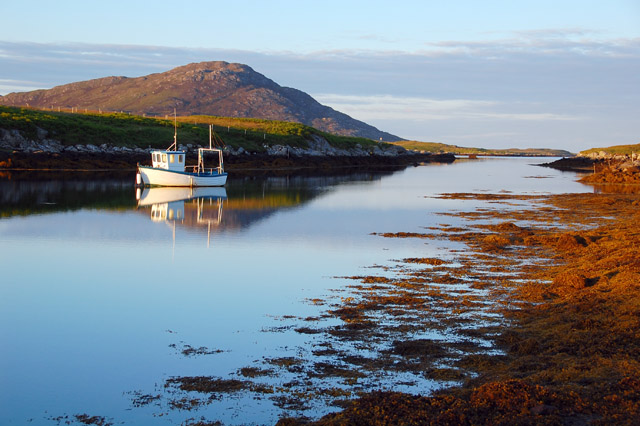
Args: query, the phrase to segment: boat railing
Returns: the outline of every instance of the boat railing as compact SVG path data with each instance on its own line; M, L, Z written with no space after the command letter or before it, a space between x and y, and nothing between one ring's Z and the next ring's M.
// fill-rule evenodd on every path
M213 168L203 168L196 165L192 165L194 166L186 166L185 170L193 173L204 174L211 174L215 171L218 175L223 173L222 167L220 166Z

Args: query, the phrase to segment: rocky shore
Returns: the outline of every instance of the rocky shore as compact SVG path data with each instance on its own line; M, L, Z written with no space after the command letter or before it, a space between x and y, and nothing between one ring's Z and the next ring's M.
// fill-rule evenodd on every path
M236 148L228 147L223 148L226 169L231 170L293 169L369 166L399 166L429 162L440 162L449 163L456 160L452 154L422 154L392 145L381 145L370 148L364 148L358 144L348 149L335 148L320 136L312 135L307 148L279 145L265 145L263 152L250 152L241 147ZM144 164L150 163L150 151L154 148L122 147L105 144L99 145L87 144L65 145L54 139L47 138L46 132L38 132L37 138L27 138L20 131L0 129L0 169L21 170L86 170L129 169L134 170L137 163ZM177 149L187 151L187 164L195 164L197 148L203 146L179 144Z
M582 177L581 181L585 183L598 184L607 184L611 183L620 184L636 184L640 183L640 153L624 154L610 154L603 151L597 153L582 154L576 157L568 158L563 158L550 163L541 164L543 166L565 171L583 172L589 174Z

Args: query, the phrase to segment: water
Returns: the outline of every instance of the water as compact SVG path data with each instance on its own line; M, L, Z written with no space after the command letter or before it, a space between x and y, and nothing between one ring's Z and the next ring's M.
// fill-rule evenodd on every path
M308 353L315 336L292 332L298 318L320 315L326 308L309 301L326 297L345 286L346 280L335 277L363 274L367 266L391 264L399 258L444 256L449 243L411 239L385 239L371 234L375 232L417 232L446 220L435 213L480 207L483 202L436 199L435 195L448 192L510 192L534 194L584 192L592 189L575 182L575 175L529 165L550 159L501 158L414 167L395 172L370 172L331 177L231 178L226 188L193 195L204 197L184 201L173 191L136 194L130 178L93 179L77 176L55 179L26 180L17 178L0 180L0 342L0 425L80 424L73 416L83 414L102 416L113 424L179 424L200 416L230 424L274 423L283 412L267 395L239 392L191 411L171 409L166 402L166 379L190 375L238 379L238 370L274 358ZM159 401L135 408L135 395L162 395ZM318 403L305 415L316 416L337 409ZM207 354L184 356L183 348L203 348ZM387 377L389 386L398 389L403 377ZM438 388L438 384L424 382L421 391Z

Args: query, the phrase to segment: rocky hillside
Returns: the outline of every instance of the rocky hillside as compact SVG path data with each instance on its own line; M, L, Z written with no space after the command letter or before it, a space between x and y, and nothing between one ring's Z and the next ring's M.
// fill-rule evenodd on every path
M319 103L309 95L297 89L283 87L246 65L226 62L202 62L179 67L169 71L135 78L121 77L109 77L57 86L52 89L10 94L0 97L0 105L15 106L27 106L39 108L72 108L108 111L124 111L140 115L162 116L172 114L175 107L179 115L212 115L230 117L246 117L302 123L333 134L364 137L376 140L395 141L402 139L397 136L381 131L374 127Z

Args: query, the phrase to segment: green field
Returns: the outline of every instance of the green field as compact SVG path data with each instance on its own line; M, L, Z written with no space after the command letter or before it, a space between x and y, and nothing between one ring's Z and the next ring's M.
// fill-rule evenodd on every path
M174 119L149 118L123 113L73 113L0 106L0 128L8 130L20 130L26 137L38 140L38 129L46 130L48 138L58 140L64 145L90 144L97 145L108 144L113 146L167 148L174 140ZM208 125L212 124L215 131L227 145L236 149L240 147L252 152L264 152L266 146L279 145L306 148L311 135L315 134L323 137L335 148L349 148L359 144L365 149L380 144L370 139L332 135L302 124L286 122L255 119L206 116L177 117L177 139L180 144L208 145L209 135Z
M509 149L489 149L470 147L461 147L454 145L449 145L441 143L433 142L403 141L398 142L393 142L393 144L401 146L408 149L433 153L451 153L461 155L502 156L542 156L565 157L575 156L566 150L549 149L534 149L536 148L520 149L515 148Z

